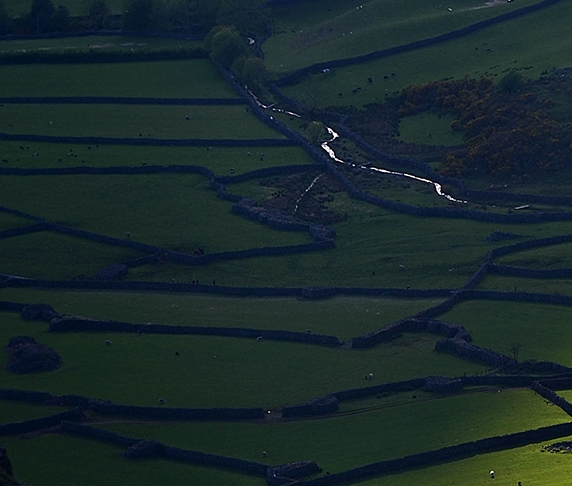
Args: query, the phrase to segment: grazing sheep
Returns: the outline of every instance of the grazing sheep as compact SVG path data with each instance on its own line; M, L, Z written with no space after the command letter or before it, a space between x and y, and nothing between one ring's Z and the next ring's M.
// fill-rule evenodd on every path
M495 472L496 471L492 470L490 472L490 478L493 479L495 478Z
M113 343L109 340L106 340L105 343L105 345L109 346L110 345Z
M267 455L266 451L262 451L262 456L264 457L268 456Z
M164 404L165 402L166 401L162 398L159 398L158 401L159 404Z
M264 338L262 336L258 336L256 339L256 341L260 341Z
M374 375L373 373L369 373L368 376L368 380L373 380L374 376Z

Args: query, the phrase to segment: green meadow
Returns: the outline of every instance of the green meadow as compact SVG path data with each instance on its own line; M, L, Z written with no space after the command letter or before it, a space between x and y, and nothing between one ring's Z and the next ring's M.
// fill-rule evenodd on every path
M293 7L283 7L275 12L274 27L276 34L263 45L270 70L282 73L319 62L357 56L445 33L537 2L537 0L527 0L512 4L505 2L486 2L482 0L452 0L446 3L411 0L407 2L397 2L390 0L374 0L366 2L355 0L349 2L340 0L329 2L327 6L317 0L312 0Z
M207 252L244 249L252 247L275 246L309 242L310 238L305 232L282 232L229 213L232 203L218 199L203 176L191 174L167 174L163 175L98 175L2 177L2 198L5 205L66 225L119 238L125 238L128 231L133 240L180 251L191 251L199 246ZM21 196L29 187L34 187L34 197L22 200Z
M46 64L0 65L0 75L2 79L2 97L50 96L54 97L73 96L153 97L168 98L236 98L237 94L225 81L212 63L205 59L192 59L188 60L145 62L78 64ZM38 77L43 81L38 85Z
M230 139L283 138L260 121L249 115L244 106L173 106L151 105L85 104L5 104L0 110L0 130L9 134L86 137L100 137L146 139Z
M126 248L100 244L87 240L50 232L38 232L0 240L0 259L3 273L25 277L47 279L74 279L80 276L94 277L98 270L106 266L122 261L145 256L145 254Z
M572 365L569 350L572 340L570 336L569 308L565 306L516 302L474 301L468 301L460 303L441 317L444 321L457 323L466 327L477 345L511 356L511 346L516 343L522 344L519 354L519 360L530 359L552 361L568 366Z
M89 6L91 2L87 0L59 0L53 3L57 6L64 5L69 9L71 16L86 15L89 11ZM5 3L6 9L14 18L23 14L26 15L30 12L30 0L6 0ZM110 8L113 14L120 14L125 6L122 0L110 0L105 2Z
M144 324L151 323L216 327L259 328L305 332L309 329L314 333L334 335L348 341L353 337L377 330L391 323L440 303L442 299L412 299L365 297L339 297L315 302L297 298L251 298L223 297L197 294L141 292L65 291L26 289L7 289L0 290L0 300L23 302L48 302L63 314L80 315L95 319L123 321Z
M3 387L44 391L60 395L73 394L106 399L123 404L154 406L160 397L171 407L278 407L299 403L340 390L367 386L372 383L363 377L373 371L379 383L397 380L406 380L430 374L453 375L481 373L484 367L450 355L433 352L436 336L423 334L409 334L399 339L371 349L356 351L276 341L202 336L188 336L93 332L49 333L45 323L24 321L16 314L2 312L1 340L5 341L17 334L28 335L56 350L62 357L64 365L58 370L46 374L12 375L2 367L1 374ZM112 340L112 346L105 346L106 340ZM3 355L2 364L8 359Z
M267 167L277 166L313 164L312 158L299 147L223 147L163 146L113 145L83 144L85 145L42 142L17 142L1 141L0 149L7 162L0 164L0 169L7 167L30 169L37 168L40 161L43 168L63 168L83 166L96 167L129 167L145 165L151 166L190 165L207 167L219 176L230 175L232 169L236 175ZM260 160L261 149L264 154L264 159ZM229 191L233 191L236 186L229 186Z
M542 398L529 390L494 390L467 392L445 398L437 396L424 397L422 393L405 404L347 415L343 414L319 420L298 420L275 423L229 424L214 423L192 424L102 424L103 428L124 435L137 438L152 438L178 447L273 464L312 459L317 461L325 471L335 473L358 466L440 448L447 445L475 440L493 435L509 433L566 421L567 416L561 410L545 405ZM267 459L261 458L261 451L267 451ZM217 439L222 435L228 438L225 442ZM372 399L382 405L385 399Z
M88 424L131 437L159 440L167 445L276 465L289 461L314 460L328 473L480 439L569 422L571 417L528 388L478 387L444 395L418 390L379 394L340 403L339 411L325 416L291 420L281 417L281 408L340 391L435 375L455 377L493 373L488 365L434 350L443 335L405 332L367 349L351 349L351 340L440 304L447 298L337 296L326 299L239 297L182 291L72 290L10 287L10 280L0 279L0 302L47 303L63 314L134 323L283 330L339 336L344 345L335 348L294 342L214 336L111 332L49 332L48 322L24 320L18 312L0 311L0 344L17 335L30 336L59 353L63 366L52 372L17 375L7 371L8 352L0 353L0 387L104 399L127 405L177 407L262 407L273 412L264 420L237 422L192 422L146 421L87 413ZM318 167L303 176L260 178L227 185L228 193L251 197L261 205L281 190L300 197L320 171L325 174L314 194L322 209L342 216L329 225L335 230L335 248L308 252L215 261L207 265L183 265L164 260L131 268L124 282L169 282L238 287L341 287L457 290L480 268L490 250L510 243L571 233L572 223L502 224L451 218L420 218L392 212L354 199ZM204 175L169 174L0 176L0 205L71 227L187 253L201 247L207 253L306 244L313 240L307 231L281 231L232 213L232 202L220 200ZM571 4L560 2L549 8L430 47L311 76L284 91L312 107L357 107L385 100L409 84L462 76L499 78L513 68L529 79L553 68L569 66ZM271 78L314 63L359 55L450 31L537 2L533 0L486 3L482 0L451 0L447 3L335 0L327 4L310 0L272 10L274 33L262 46ZM0 103L0 132L15 134L150 139L283 139L282 135L263 124L243 105L194 105L66 104ZM121 448L56 432L58 428L2 437L17 477L28 486L182 484L260 486L265 479L229 471L155 459L131 461L120 456ZM239 97L207 58L176 61L0 65L1 97L235 98ZM0 141L0 168L44 168L193 165L206 167L218 175L240 175L260 168L313 163L301 147L189 147ZM519 345L518 360L549 360L572 368L569 306L480 300L462 301L437 319L465 326L475 345L509 355ZM542 452L540 443L407 470L360 482L369 486L480 485L491 481L488 471L495 470L500 484L569 484L569 461L565 455ZM49 231L0 239L0 273L51 280L91 279L102 267L147 255L142 252ZM153 52L200 46L167 39L110 36L0 42L0 56L23 52ZM427 185L390 176L374 182L355 176L365 191L407 204L455 207ZM450 127L452 118L423 114L401 119L399 140L413 144L457 146L464 142ZM539 280L487 275L477 288L572 295L572 279ZM520 252L495 259L495 263L542 269L572 267L567 244ZM1 399L0 423L34 419L63 411L66 407L39 406ZM556 176L541 178L531 192L569 194ZM1 211L0 232L34 223L30 220ZM368 160L350 141L338 140L334 150L359 162ZM307 120L276 115L310 139ZM493 231L521 234L520 240L487 242ZM487 209L498 213L511 213L513 203ZM9 0L9 12L25 8L19 0ZM570 209L535 205L534 211ZM75 3L70 9L74 15L88 6ZM557 392L570 400L572 391ZM111 1L113 12L123 7Z
M289 95L307 102L311 98L319 107L336 106L354 106L359 108L369 103L381 102L410 84L421 84L445 78L479 77L486 76L496 78L511 69L517 69L527 78L537 78L541 72L569 65L568 19L572 13L572 4L561 2L533 14L504 22L478 31L464 37L429 47L395 55L383 59L332 70L329 74L320 73L309 77L297 85L285 87L284 91ZM362 87L361 92L352 95L352 88ZM374 77L375 83L368 83L368 77Z

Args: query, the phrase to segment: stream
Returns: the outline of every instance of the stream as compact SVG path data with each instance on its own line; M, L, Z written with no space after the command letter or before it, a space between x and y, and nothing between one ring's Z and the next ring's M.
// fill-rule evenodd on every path
M452 202L466 204L467 201L457 199L443 191L442 185L429 179L419 177L412 174L384 169L376 167L354 164L343 160L337 157L335 151L331 148L329 144L340 137L338 133L330 127L324 126L331 138L327 141L321 143L321 148L327 153L330 158L336 162L369 171L378 173L406 178L432 185L436 193L440 196ZM273 104L268 106L261 103L253 93L249 93L260 107L264 109L269 109L275 112L289 115L302 119L301 115L278 108ZM312 188L320 177L318 175L296 201L295 212L297 211L300 201Z

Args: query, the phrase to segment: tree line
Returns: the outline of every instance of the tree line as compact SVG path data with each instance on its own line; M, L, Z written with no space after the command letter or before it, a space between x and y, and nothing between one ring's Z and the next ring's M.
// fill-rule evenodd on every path
M32 0L29 12L14 16L14 12L9 11L4 0L0 0L0 35L77 31L92 29L121 29L137 32L168 32L192 35L206 35L215 25L233 25L242 35L259 38L265 35L270 29L270 10L266 0L127 0L120 14L113 14L106 0L90 0L82 16L72 17L66 5L55 5L52 0Z

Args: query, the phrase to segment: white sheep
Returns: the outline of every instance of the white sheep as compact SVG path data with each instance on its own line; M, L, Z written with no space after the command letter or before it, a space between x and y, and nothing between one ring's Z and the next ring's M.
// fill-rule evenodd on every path
M373 380L374 376L374 375L373 373L369 373L368 378L368 380Z
M495 478L495 472L496 471L492 470L490 472L490 478L493 479Z
M110 345L113 343L109 340L106 340L105 343L105 345L109 346Z

